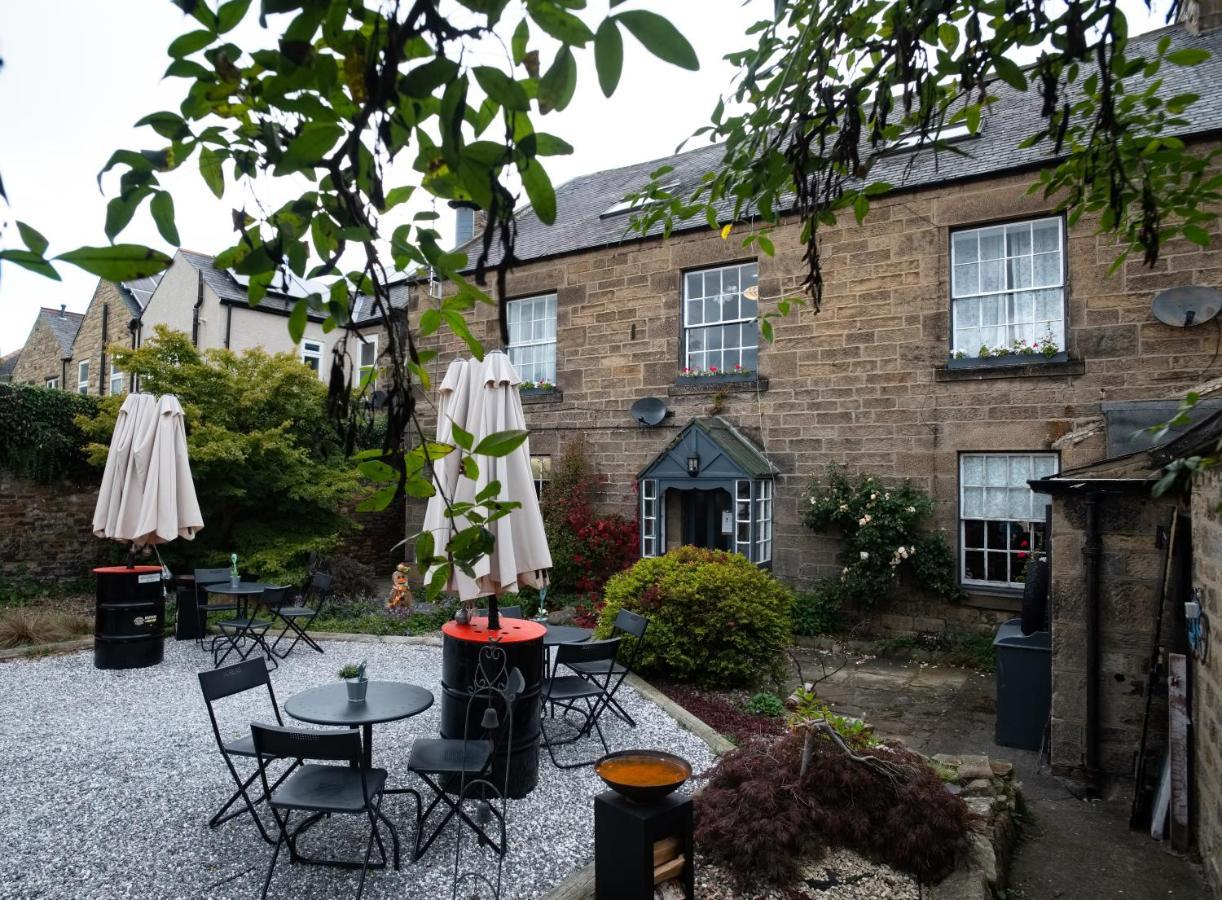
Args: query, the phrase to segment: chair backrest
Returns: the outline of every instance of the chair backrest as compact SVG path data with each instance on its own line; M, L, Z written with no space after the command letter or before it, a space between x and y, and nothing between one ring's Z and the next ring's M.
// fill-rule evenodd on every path
M614 629L639 639L643 638L648 625L648 619L641 615L622 608L617 614L614 623Z
M561 664L586 663L614 660L617 654L622 638L614 637L601 640L594 640L582 643L563 643L556 645L556 663Z
M270 687L270 680L264 657L259 657L214 670L198 672L198 677L205 700L210 703L241 692L263 685Z
M229 581L230 571L228 568L203 568L193 570L194 580L197 587L225 582Z
M327 730L303 729L257 723L252 723L251 728L255 751L261 756L281 758L306 759L355 763L361 760L361 741L359 729Z
M329 595L334 576L319 571L310 576L305 590L302 597L302 604L319 610Z
M515 605L513 606L498 606L498 614L502 617L519 619L523 618L521 605ZM476 615L485 617L489 614L487 608L476 609Z
M278 586L276 587L265 587L261 595L261 602L263 606L270 610L274 610L278 609L287 602L290 589L290 586Z

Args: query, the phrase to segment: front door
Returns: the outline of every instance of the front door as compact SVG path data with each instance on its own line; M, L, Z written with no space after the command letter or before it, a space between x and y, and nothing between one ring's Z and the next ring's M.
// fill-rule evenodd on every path
M719 488L714 490L684 490L680 492L683 542L688 545L712 549L731 550L733 538L733 512L730 494L727 490ZM728 522L729 530L723 530L723 525Z

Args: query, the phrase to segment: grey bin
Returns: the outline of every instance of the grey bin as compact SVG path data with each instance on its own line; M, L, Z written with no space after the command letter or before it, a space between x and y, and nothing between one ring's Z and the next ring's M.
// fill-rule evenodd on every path
M996 660L996 679L997 701L995 740L1001 746L1039 751L1050 710L1051 694L1051 633L1046 630L1023 636L1019 617L1002 623L993 642Z

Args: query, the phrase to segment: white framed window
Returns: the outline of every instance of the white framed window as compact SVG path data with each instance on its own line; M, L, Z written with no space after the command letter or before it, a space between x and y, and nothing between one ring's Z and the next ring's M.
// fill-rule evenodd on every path
M1045 551L1045 512L1051 498L1030 490L1028 480L1048 477L1058 472L1059 462L1055 454L1031 453L965 453L960 455L960 580L966 585L1008 588L1022 588L1026 568L1033 556Z
M87 394L89 387L89 370L90 368L89 361L81 361L78 365L77 393L82 394Z
M59 389L60 385L60 381L59 377L54 377L46 379L45 383L45 387L51 389Z
M657 557L661 546L660 531L659 499L657 495L657 481L653 479L643 479L640 483L641 521L641 557Z
M758 284L758 265L753 262L687 273L684 277L683 350L683 368L695 372L712 372L730 374L737 372L754 372L757 367L758 340L757 301L745 296L743 291Z
M310 368L321 377L323 344L321 342L312 340L303 340L301 344L300 354L300 358L303 364Z
M752 495L751 482L747 480L737 480L735 484L735 551L751 560Z
M507 303L507 317L509 332L509 345L508 350L511 362L524 382L538 382L556 383L556 294L547 294L533 297L512 300Z
M126 375L122 371L112 364L110 372L108 392L110 396L115 396L126 393L127 387Z
M771 562L773 514L773 481L764 479L756 482L756 563Z
M537 497L541 498L546 485L551 481L552 464L551 455L532 455L530 459L532 475L532 479Z
M1055 216L1014 223L955 231L951 236L952 352L961 351L970 357L980 356L981 347L1014 349L1016 342L1028 346L1051 340L1059 350L1065 350L1065 268L1062 218Z
M376 369L378 354L378 339L376 335L371 335L359 344L358 354L359 364L359 379L361 384L366 384L366 378L370 379L368 383L373 384L376 380Z

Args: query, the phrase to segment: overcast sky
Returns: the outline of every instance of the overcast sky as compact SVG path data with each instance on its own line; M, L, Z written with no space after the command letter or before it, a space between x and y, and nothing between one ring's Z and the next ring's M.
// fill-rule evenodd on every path
M153 110L178 108L186 81L160 78L169 61L164 48L190 25L170 0L39 0L35 1L0 3L0 172L10 200L12 217L29 222L46 235L54 252L106 241L103 231L106 199L118 190L115 180L106 181L107 196L100 194L95 177L114 149L157 147L159 139L147 129L136 131L131 124ZM772 0L650 0L649 7L665 13L694 44L703 68L695 74L657 62L625 33L625 71L618 92L608 101L597 88L590 49L580 53L581 78L575 99L565 112L535 119L537 127L567 139L576 148L573 156L548 158L548 168L556 185L580 174L665 156L706 121L718 97L729 87L733 72L722 56L745 46L745 27L771 12ZM63 282L53 282L6 264L0 278L0 354L22 346L40 306L85 310L97 279L69 266L62 266ZM185 247L212 254L232 243L231 208L254 205L254 197L234 187L219 201L203 186L193 162L161 179L174 196L178 231ZM164 248L144 205L120 239ZM1127 0L1131 34L1160 25L1139 0ZM597 21L606 8L605 0L593 0L589 21ZM452 233L448 216L442 223L445 234ZM245 34L259 38L253 22Z

